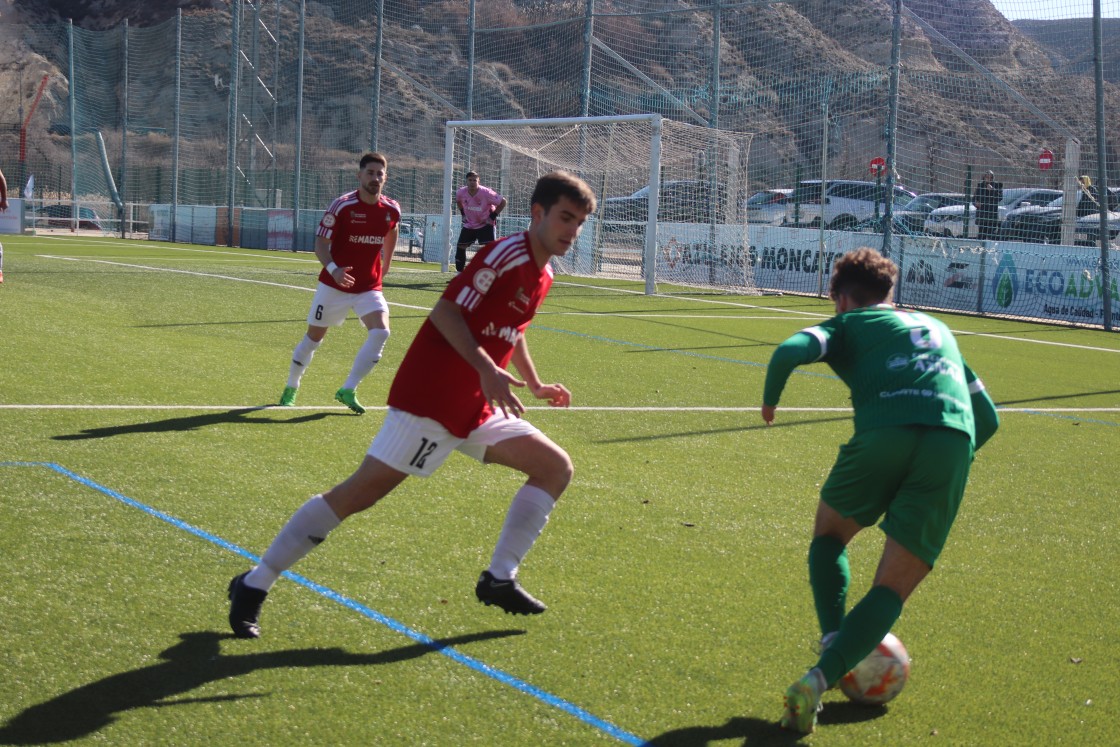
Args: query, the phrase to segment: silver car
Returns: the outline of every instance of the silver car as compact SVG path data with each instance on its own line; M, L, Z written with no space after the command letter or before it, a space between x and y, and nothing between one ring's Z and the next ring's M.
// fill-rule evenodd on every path
M787 204L793 192L792 189L777 188L759 191L753 194L745 203L745 208L747 223L779 225L786 219Z
M924 223L925 232L931 235L953 238L961 238L964 234L964 218L967 210L968 220L968 238L974 238L978 236L976 221L977 212L972 204L956 205L936 209L931 212ZM1011 210L1032 205L1047 205L1062 194L1061 190L1041 188L1010 188L1004 190L1003 198L998 206L998 217L1001 222Z

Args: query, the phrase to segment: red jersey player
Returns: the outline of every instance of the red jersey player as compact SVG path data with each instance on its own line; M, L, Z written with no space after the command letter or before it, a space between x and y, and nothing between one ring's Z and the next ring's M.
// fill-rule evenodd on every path
M487 570L483 571L475 587L478 600L515 614L539 614L547 607L524 590L516 580L519 565L543 529L555 503L572 479L573 469L568 453L521 417L525 408L512 389L522 387L556 407L568 407L572 395L561 383L546 384L538 377L523 334L552 284L551 257L564 255L575 242L586 219L595 209L596 198L586 183L567 172L555 172L539 178L531 199L531 222L528 231L487 244L449 285L410 346L390 389L388 414L359 468L345 481L305 502L286 523L254 569L231 579L229 623L236 637L253 638L260 636L259 615L264 599L279 575L315 548L347 517L371 507L410 475L430 476L454 449L483 462L504 465L527 475L511 504ZM511 361L523 379L505 370Z
M398 234L401 212L399 204L381 193L387 176L387 158L379 153L365 153L359 162L358 189L336 198L324 214L316 234L315 253L323 267L307 319L307 332L293 352L288 381L278 404L285 406L294 405L301 379L329 328L342 325L352 309L368 331L367 338L355 357L349 376L334 397L359 415L365 411L356 396L356 387L378 362L389 335L389 309L382 293L382 279L390 266Z

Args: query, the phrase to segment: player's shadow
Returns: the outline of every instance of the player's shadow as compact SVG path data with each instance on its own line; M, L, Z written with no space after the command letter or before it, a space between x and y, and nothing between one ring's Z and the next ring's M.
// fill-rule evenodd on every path
M706 747L712 743L741 739L743 747L764 747L802 744L809 736L782 729L776 720L767 720L750 717L733 717L722 725L684 727L666 732L646 741L642 747ZM884 706L865 706L847 702L830 702L820 714L818 720L818 728L825 728L829 725L868 721L882 716L888 711Z
M181 642L160 653L160 663L110 676L82 686L24 710L0 727L0 745L38 745L68 741L90 736L113 722L122 714L144 708L158 708L197 703L268 697L267 692L200 698L180 697L203 685L265 669L385 665L406 661L449 647L473 642L524 634L524 630L498 630L458 636L434 641L429 644L419 643L370 654L351 653L338 648L320 649L315 648L232 655L223 655L220 643L234 636L212 632L181 633Z
M775 421L771 426L759 421L757 425L746 425L715 429L707 429L642 436L635 436L595 440L594 443L604 444L613 443L631 443L707 435L713 435L723 433L736 433L749 431L803 426L816 424L851 421L852 417L847 414L843 416L800 420L793 420L785 422Z
M56 435L51 439L63 441L103 438L134 433L185 432L216 425L236 423L245 424L294 424L314 421L333 416L349 416L349 413L319 412L287 418L255 417L249 416L269 408L262 406L244 408L129 424L85 429L78 433Z

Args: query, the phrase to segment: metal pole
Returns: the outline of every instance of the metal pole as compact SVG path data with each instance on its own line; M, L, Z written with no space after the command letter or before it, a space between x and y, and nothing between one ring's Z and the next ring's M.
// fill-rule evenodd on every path
M643 251L643 269L646 295L656 295L656 266L657 236L656 225L659 206L661 152L662 118L658 115L652 121L649 179L650 188L649 193L645 241Z
M177 241L177 233L176 216L179 199L179 156L181 128L181 103L182 31L182 9L178 8L176 16L176 53L175 86L174 129L172 158L172 178L171 201L170 232L171 241Z
M721 26L721 0L713 0L713 39L711 65L709 126L713 129L718 129L719 125L720 66Z
M373 152L378 150L379 133L378 128L382 64L383 35L384 19L384 0L377 0L377 25L374 54L375 55L371 102L371 127L370 148Z
M257 127L258 119L257 104L258 88L260 84L259 56L260 20L260 14L261 0L249 0L253 11L253 18L250 42L251 46L249 60L250 75L249 113L246 121L248 126L249 132L247 139L249 151L249 170L248 177L254 190L255 198L257 162ZM256 204L254 199L248 204Z
M830 75L825 84L825 95L822 103L821 164L821 180L819 202L818 249L817 263L818 267L818 296L824 296L824 276L828 269L824 267L825 245L824 235L825 231L825 207L827 199L828 183L828 163L829 155L828 140L829 105L833 81Z
M1099 237L1101 257L1101 292L1103 304L1103 324L1105 329L1111 331L1112 327L1111 284L1108 257L1110 242L1108 227L1108 220L1111 204L1108 190L1105 128L1103 54L1101 8L1100 0L1093 0L1093 31L1095 75L1097 156L1098 178L1098 194L1101 202L1099 217Z
M240 21L242 13L242 0L231 0L231 52L228 115L227 120L227 172L226 176L227 196L227 246L234 247L235 172L238 141L238 101L240 58Z
M69 85L69 104L71 155L71 223L72 229L76 230L78 213L77 196L78 162L77 153L76 82L75 73L76 69L75 62L74 28L72 18L68 20Z
M278 156L279 111L280 81L281 10L281 2L277 0L276 5L274 57L274 62L272 84L272 149L269 205L278 208L282 207L282 199L278 201L276 193L278 186Z
M117 207L120 224L120 235L122 239L126 237L125 219L126 215L126 205L125 198L127 183L127 137L129 122L128 110L129 98L129 68L128 64L129 40L129 28L128 19L125 17L123 24L123 52L122 56L123 70L123 108L122 117L123 121L121 139L122 146L120 170L118 181L118 194L120 202Z
M18 72L18 119L21 129L21 144L24 143L25 133L23 98L23 71L22 67ZM21 147L16 182L17 187L21 194L24 187L26 177L25 173L26 169L25 148Z
M476 0L469 0L468 35L468 53L466 99L466 119L471 121L474 117L473 108L474 74L475 60L475 44ZM473 159L472 144L472 132L468 130L464 133L465 139L463 164L464 168L469 170L472 166Z
M583 34L584 50L581 80L581 116L589 116L592 58L594 30L594 18L595 0L586 0L584 30Z
M885 213L883 217L883 240L882 255L889 257L891 253L891 243L893 224L893 197L894 199L897 118L899 99L899 89L902 0L894 0L893 7L892 39L887 128L886 159L887 179L885 201Z
M456 128L449 123L445 130L444 163L442 206L444 236L441 254L441 272L449 272L452 247L451 227L452 205L453 200L452 195L454 191L453 175L454 163L453 165L454 145L456 137Z
M293 251L297 251L299 247L299 228L301 193L301 164L303 112L304 62L306 22L306 0L300 0L299 7L296 96L295 149L293 197Z

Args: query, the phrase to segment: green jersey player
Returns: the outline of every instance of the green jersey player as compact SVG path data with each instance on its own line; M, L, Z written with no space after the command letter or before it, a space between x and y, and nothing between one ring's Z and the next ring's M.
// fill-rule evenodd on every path
M761 416L770 425L787 379L798 365L825 361L850 389L854 412L854 435L843 447L821 491L809 553L809 577L822 636L836 632L815 666L787 691L782 727L808 733L815 727L821 694L873 651L900 616L904 602L933 567L943 547L961 501L974 453L998 429L998 414L982 383L967 365L948 326L925 314L896 309L890 302L898 275L897 265L874 250L863 248L842 257L835 264L829 291L838 315L795 334L776 348L767 371ZM850 575L846 548L852 537L881 518L886 541L871 590L845 615Z

